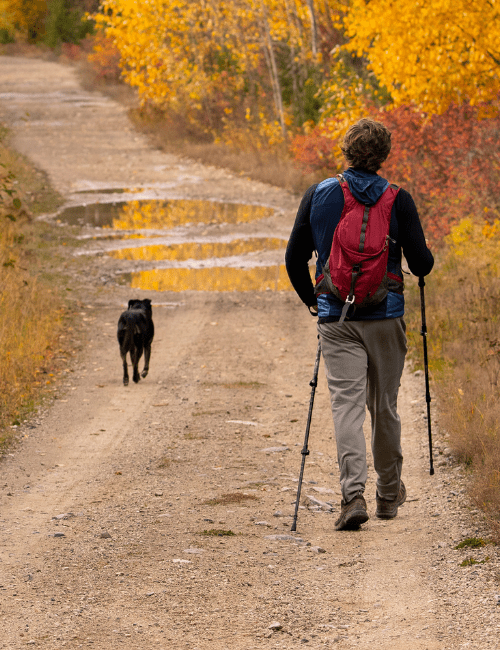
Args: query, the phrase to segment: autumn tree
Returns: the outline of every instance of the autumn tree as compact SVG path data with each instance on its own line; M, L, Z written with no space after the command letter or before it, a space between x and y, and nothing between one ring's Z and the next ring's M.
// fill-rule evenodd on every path
M349 40L345 50L367 59L369 68L375 75L379 83L388 89L394 106L413 105L425 112L432 114L442 114L450 105L467 103L474 106L497 100L500 88L500 6L497 0L421 0L417 2L395 2L391 0L351 0L349 9L343 20Z
M44 33L44 25L47 12L47 0L0 0L0 28L12 33L17 32L21 34L28 42L33 43Z
M244 124L272 144L284 139L286 133L292 123L300 124L306 119L317 119L319 106L316 96L326 55L333 45L332 10L335 0L203 0L195 3L185 0L151 0L142 4L131 0L103 0L96 20L120 52L124 80L138 89L142 101L166 111L181 114L191 122L216 135L237 122Z

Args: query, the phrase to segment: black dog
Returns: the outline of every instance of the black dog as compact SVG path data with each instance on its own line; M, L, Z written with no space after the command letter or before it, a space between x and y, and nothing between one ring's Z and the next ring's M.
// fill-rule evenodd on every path
M119 318L117 336L120 348L120 353L123 363L123 384L127 386L129 381L126 356L129 352L133 368L133 381L137 384L140 380L140 376L138 368L139 361L144 351L144 366L141 377L145 378L148 374L151 351L151 346L154 335L154 326L152 318L152 314L151 299L138 300L129 300L127 311L123 312Z

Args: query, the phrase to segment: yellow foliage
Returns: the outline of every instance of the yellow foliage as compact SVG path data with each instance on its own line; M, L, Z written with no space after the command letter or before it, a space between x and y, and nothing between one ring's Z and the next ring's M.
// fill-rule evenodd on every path
M266 109L262 128L269 133L270 143L282 139L286 128L286 116L282 104L276 61L276 48L279 43L294 51L300 61L312 61L310 12L307 0L198 0L144 0L138 4L135 0L103 0L100 13L95 16L97 23L113 41L120 53L123 79L137 89L142 102L183 115L185 119L213 133L219 133L221 119L235 114L237 108L244 117L248 105L261 111L268 100L261 92L263 77L272 88L274 116ZM282 133L279 137L274 134L274 122L278 122Z
M0 28L8 30L10 32L18 31L29 40L42 31L45 17L47 13L47 0L0 0Z
M388 89L395 106L413 104L423 111L441 115L452 103L477 105L497 99L500 88L499 62L500 58L500 7L498 1L470 0L421 0L417 3L408 1L396 2L392 0L351 0L349 11L343 19L350 40L346 47L348 51L367 58L371 69L381 84Z
M500 268L500 218L493 221L486 221L482 219L469 217L460 221L457 225L452 228L448 238L449 251L447 260L460 259L466 259L477 268L488 266L490 272L496 274Z

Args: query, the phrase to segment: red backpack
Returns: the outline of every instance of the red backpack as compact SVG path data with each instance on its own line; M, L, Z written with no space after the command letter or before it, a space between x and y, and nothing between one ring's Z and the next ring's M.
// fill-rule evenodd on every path
M364 307L377 304L385 298L389 290L389 280L387 270L390 237L389 232L392 208L399 189L396 185L390 184L373 206L365 206L354 198L344 177L340 173L338 177L344 196L344 206L339 223L335 230L329 257L323 268L323 272L316 280L315 294L331 293L345 303L342 312L339 323L343 322L350 306ZM390 273L392 279L401 282L400 278Z

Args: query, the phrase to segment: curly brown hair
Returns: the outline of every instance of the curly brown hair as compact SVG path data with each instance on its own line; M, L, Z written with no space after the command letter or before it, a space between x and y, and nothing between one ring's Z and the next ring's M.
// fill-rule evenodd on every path
M389 155L391 148L391 133L383 124L367 118L363 118L349 128L344 138L341 149L349 165L354 168L360 168L372 172L377 172Z

